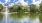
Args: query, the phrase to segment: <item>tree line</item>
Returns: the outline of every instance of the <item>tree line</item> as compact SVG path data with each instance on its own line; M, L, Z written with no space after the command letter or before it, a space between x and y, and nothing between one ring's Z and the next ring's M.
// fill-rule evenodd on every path
M42 2L40 3L40 6L37 6L33 4L27 6L22 6L22 5L13 5L13 6L10 6L8 8L10 12L28 12L28 7L31 10L29 12L42 12ZM2 4L0 4L0 12L2 12L4 6ZM38 7L40 8L38 9ZM29 7L28 6L29 6Z

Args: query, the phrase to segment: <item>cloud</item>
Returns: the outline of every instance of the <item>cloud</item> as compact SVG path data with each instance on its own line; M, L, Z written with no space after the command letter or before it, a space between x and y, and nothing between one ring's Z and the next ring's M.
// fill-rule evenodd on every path
M15 3L12 3L8 6L13 6L14 4Z
M28 3L28 1L25 2Z
M2 4L1 0L0 3L1 4Z
M15 4L27 5L29 4L26 2L23 1L25 0L17 0L19 1L15 2Z
M12 1L15 2L15 1L16 0Z
M25 0L19 0L16 2L15 2L16 0L14 0L13 3L9 4L9 6L10 6L14 5L14 1L15 3L16 4L27 5L29 4L27 2L29 1L25 2L23 1ZM6 1L2 4L7 4L9 2L11 2L11 0L4 0ZM2 3L0 0L1 5Z
M3 4L0 0L0 5L1 3L4 7L4 2Z
M5 0L5 3L12 1L10 0Z
M0 4L3 4L5 3L2 3L0 0Z
M42 0L39 0L35 1L37 0L32 0L32 4L39 6L39 4L40 4Z

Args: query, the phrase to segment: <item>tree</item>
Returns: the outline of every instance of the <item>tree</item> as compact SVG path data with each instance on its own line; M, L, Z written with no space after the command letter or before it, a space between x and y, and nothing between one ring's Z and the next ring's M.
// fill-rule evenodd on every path
M14 5L10 7L9 6L9 10L12 12L21 12L19 11L24 12L27 10L25 6L19 5Z
M40 8L39 8L42 13L42 1L40 4Z
M2 3L1 5L0 3L0 11L2 11L3 7Z
M26 12L27 10L26 6L19 5L17 9L19 10L17 11Z
M21 12L19 11L22 10L21 6L18 6L17 11Z
M9 9L10 12L16 12L18 7L17 5L12 5L14 6L10 6Z
M37 11L36 7L37 6L33 4L31 5L30 6L30 12L36 12Z

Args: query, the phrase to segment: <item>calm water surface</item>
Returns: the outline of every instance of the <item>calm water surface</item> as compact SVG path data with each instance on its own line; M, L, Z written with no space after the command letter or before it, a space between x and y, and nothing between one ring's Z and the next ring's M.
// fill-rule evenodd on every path
M7 22L10 23L42 23L42 13L11 13L10 15L9 13L8 20ZM6 19L5 21L5 15L0 13L0 23L5 23Z

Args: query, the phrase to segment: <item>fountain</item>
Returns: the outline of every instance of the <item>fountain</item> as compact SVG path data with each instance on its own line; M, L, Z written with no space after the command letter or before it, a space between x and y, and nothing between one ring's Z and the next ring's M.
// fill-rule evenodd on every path
M8 11L8 6L4 4L4 10L5 12L3 14L3 22L1 23L7 23L9 16L8 17L9 13L8 15L9 9Z
M9 18L9 12L7 4L4 5L5 10L4 14L5 16L4 15L3 20L5 23L9 23L7 22Z
M4 4L4 9L3 18L3 22L1 23L9 23L13 21L11 19L10 16L11 13L9 13L8 5L6 4Z
M8 10L7 5L5 11L6 23L7 23L8 15Z
M5 4L4 6L5 10L4 14L5 12L4 16L5 15L4 17L5 23L9 23L13 21L11 20L10 15L12 13L9 13L8 4Z
M4 11L3 16L4 14L3 18L3 22L1 23L10 23L10 21L11 21L9 17L11 16L9 16L10 14L8 9L8 5L7 2L3 4L4 7Z

